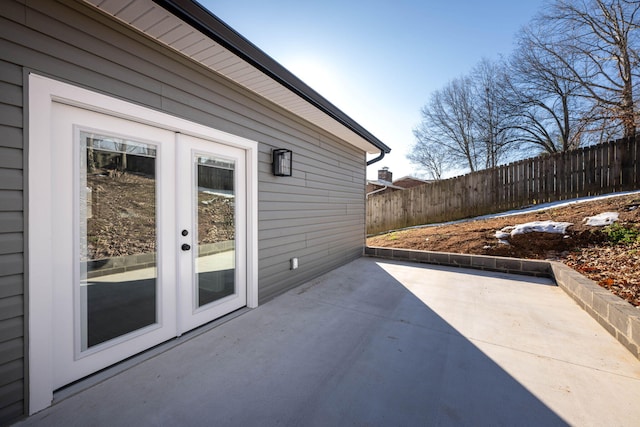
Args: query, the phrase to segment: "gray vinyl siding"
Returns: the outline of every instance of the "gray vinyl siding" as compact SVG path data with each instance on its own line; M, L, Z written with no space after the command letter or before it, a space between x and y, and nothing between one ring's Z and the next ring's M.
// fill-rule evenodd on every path
M23 175L23 108L22 71L21 67L0 60L0 425L22 414L24 409L24 353L24 272Z
M259 142L259 303L360 256L364 243L364 221L365 153L175 53L154 41L129 29L82 3L71 0L53 0L30 1L26 6L21 0L3 0L0 6L0 424L23 414L25 382L24 292L24 233L29 231L24 219L24 151L28 143L22 129L27 111L23 107L23 92L27 90L26 76L32 72L67 82L161 111ZM275 177L271 176L271 151L274 147L293 149L293 177ZM300 258L300 269L293 271L289 270L289 261L293 256Z

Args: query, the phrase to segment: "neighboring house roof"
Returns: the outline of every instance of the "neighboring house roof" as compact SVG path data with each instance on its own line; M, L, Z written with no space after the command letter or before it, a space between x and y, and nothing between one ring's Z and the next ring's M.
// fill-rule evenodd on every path
M406 176L400 178L393 181L393 184L404 188L408 188L424 184L431 183L434 181L428 180L423 179L410 176Z
M378 181L367 181L367 184L382 187L392 188L394 189L403 190L406 188L398 186L388 182L384 181L376 180Z
M400 191L405 190L405 188L399 187L392 184L386 181L376 180L378 181L367 181L366 192L367 190L366 197L368 197L371 195L381 193L379 194L385 193L391 191Z
M115 0L107 2L100 0L85 0L103 11L159 41L185 56L222 75L357 147L371 154L391 152L390 148L261 50L205 8L193 0Z
M366 184L382 187L386 186L386 187L395 189L402 190L416 186L426 184L434 182L430 180L426 180L410 176L406 176L390 182L386 181L378 179L379 180L368 180Z
M367 180L367 196L379 193L386 192L390 190L395 191L399 190L402 191L420 185L431 183L432 181L422 179L409 176L406 176L390 182L379 179L377 180Z

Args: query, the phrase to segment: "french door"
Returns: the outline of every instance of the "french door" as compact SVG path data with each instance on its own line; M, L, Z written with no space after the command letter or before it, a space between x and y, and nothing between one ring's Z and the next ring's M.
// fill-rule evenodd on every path
M247 304L246 270L247 232L246 163L245 150L189 135L60 103L53 103L52 115L51 185L53 265L53 387L58 388L239 308Z
M246 305L246 247L246 198L243 190L246 186L245 153L241 149L217 144L187 135L179 134L177 142L177 195L179 242L178 283L190 285L178 287L180 305L178 331L187 331Z

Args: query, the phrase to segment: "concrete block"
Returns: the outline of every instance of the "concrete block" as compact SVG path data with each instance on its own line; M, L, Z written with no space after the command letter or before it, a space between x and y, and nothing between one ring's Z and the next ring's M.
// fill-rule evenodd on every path
M395 259L405 259L406 261L408 254L408 250L404 249L392 248L392 257Z
M556 262L550 262L550 266L554 277L557 281L566 281L568 277L568 268L564 265L560 263Z
M564 282L565 287L569 289L576 295L580 296L582 291L583 292L588 290L592 292L592 288L584 283L578 280L570 275L568 275ZM591 304L591 298L589 301Z
M405 259L407 259L411 261L418 261L419 259L420 251L414 250L405 250L397 253L396 256L401 256Z
M566 276L564 279L557 276L555 276L555 281L557 285L563 289L566 293L571 295L574 299L576 296L576 290L578 286L577 284L578 283L573 280L566 280Z
M629 336L632 341L640 348L640 313L637 315L633 315L629 316L630 332ZM637 307L633 309L640 311Z
M594 281L578 273L574 273L576 274L576 281L582 286L588 288L593 292L599 292L608 295L612 295L609 291L599 285Z
M595 282L591 280L579 273L574 270L570 269L567 275L567 279L576 282L579 286L584 287L591 289L601 289Z
M621 343L633 354L637 357L638 355L638 346L634 343L629 340L625 335L619 332L616 336L617 340Z
M574 294L578 295L580 289L581 290L584 286L580 282L570 275L568 275L563 279L563 284L566 288L571 290Z
M415 250L405 249L396 249L395 252L395 256L396 258L405 260L414 261L416 260L418 255L416 254L420 251Z
M472 267L476 268L492 270L496 270L496 258L487 256L477 255L473 255L471 261Z
M580 288L585 285L583 284L574 277L569 274L567 274L564 281L565 285L568 289L571 289L574 294L577 294L579 288Z
M577 288L576 286L575 292L576 296L582 300L586 306L593 307L593 292L592 288L588 286L584 286L584 283L577 283Z
M522 260L522 270L524 273L531 274L537 276L545 276L547 277L551 275L551 268L548 262L532 260Z
M119 268L114 268L109 271L109 274L115 274L122 273L126 272L126 271L125 267L121 267Z
M614 303L610 303L609 306L608 320L615 328L621 332L626 336L630 336L630 327L629 314L626 309L629 303L622 301L625 305Z
M584 308L587 313L592 317L610 334L614 337L617 337L616 329L608 322L608 320L603 318L589 306L585 306Z
M136 266L141 263L138 260L138 256L136 255L132 256L128 256L123 258L125 268L129 268L135 266Z
M552 277L556 284L559 286L564 289L571 289L568 285L565 280L554 272Z
M111 258L111 264L112 268L117 268L124 267L127 265L127 261L132 261L134 257L113 257L115 258Z
M376 248L376 256L386 258L393 258L394 254L394 253L393 249L389 248L385 248L380 247Z
M576 295L572 293L569 294L569 295L576 303L579 307L586 311L586 306L582 300Z
M468 255L460 254L450 254L449 257L450 263L455 266L467 267L471 267L471 261L472 257Z
M428 252L424 251L415 251L416 261L423 263L428 263L430 258L430 254Z
M151 263L155 261L155 253L144 253L146 254L142 254L136 255L136 263L141 264L146 264Z
M592 309L598 313L602 317L606 319L608 318L609 306L611 302L608 298L604 298L603 296L598 293L594 293L593 298Z
M449 257L450 255L449 253L437 252L429 252L429 262L436 264L445 265L451 265Z
M496 268L501 271L510 272L522 272L522 260L513 258L496 258Z

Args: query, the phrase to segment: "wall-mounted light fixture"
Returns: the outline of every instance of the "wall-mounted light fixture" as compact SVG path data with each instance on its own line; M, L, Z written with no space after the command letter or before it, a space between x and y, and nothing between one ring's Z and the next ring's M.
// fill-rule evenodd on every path
M287 149L276 149L272 151L273 159L273 175L278 176L292 176L292 151Z

